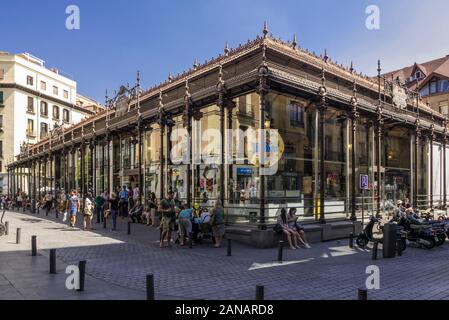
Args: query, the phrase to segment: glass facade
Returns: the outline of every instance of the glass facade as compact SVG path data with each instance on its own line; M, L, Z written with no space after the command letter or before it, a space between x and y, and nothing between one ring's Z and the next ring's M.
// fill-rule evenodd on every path
M266 223L273 224L282 207L294 207L302 220L317 221L320 215L319 209L323 200L326 218L343 218L351 215L352 187L352 168L355 167L355 181L356 213L364 209L367 215L375 212L377 205L377 125L374 118L362 113L356 124L355 144L352 140L352 121L348 110L329 104L324 114L324 137L319 136L320 117L316 101L271 90L266 97L265 113L261 111L261 100L259 94L252 92L232 98L232 106L222 112L216 104L201 107L192 119L192 133L188 138L183 114L175 114L162 126L156 121L147 125L143 134L142 181L143 198L148 201L151 191L160 199L172 190L178 203L186 203L190 190L192 202L205 207L210 207L220 198L223 184L227 223L258 224L263 213ZM124 185L135 187L139 182L139 141L135 132L111 136L110 145L100 140L93 149L85 146L83 167L81 171L81 150L77 148L68 152L66 157L57 154L52 168L49 161L41 166L41 193L55 189L95 191L97 195L107 189L117 191ZM420 207L428 206L430 185L433 189L435 203L442 204L443 160L441 144L435 143L433 150L433 177L430 183L430 151L428 138L423 134L419 141L417 159L418 174L415 178L414 130L399 123L384 123L380 150L381 210L391 210L397 200L413 199L416 194ZM261 144L261 129L273 131L278 134L275 144L270 133ZM368 189L362 192L359 185L361 174L369 177ZM261 158L260 149L270 155L269 167ZM323 142L324 172L320 172L321 151L319 146ZM324 200L320 198L320 180L324 179ZM221 124L226 128L223 147L221 137ZM261 175L267 167L276 169L267 175ZM223 153L226 161L222 168L221 158ZM264 212L260 204L264 197ZM355 151L355 164L351 157ZM413 189L417 178L417 190Z

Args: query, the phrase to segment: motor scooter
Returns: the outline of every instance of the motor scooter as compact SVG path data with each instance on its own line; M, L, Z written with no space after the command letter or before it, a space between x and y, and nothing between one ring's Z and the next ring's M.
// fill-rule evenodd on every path
M379 223L379 219L373 216L372 215L369 222L359 236L357 237L356 242L359 247L364 248L369 244L367 243L374 241L373 233L373 229L375 225ZM396 233L396 238L398 247L398 251L402 252L406 250L407 244L407 233L405 232L403 227L398 225ZM383 227L379 225L379 229L383 231ZM382 239L378 240L382 243Z

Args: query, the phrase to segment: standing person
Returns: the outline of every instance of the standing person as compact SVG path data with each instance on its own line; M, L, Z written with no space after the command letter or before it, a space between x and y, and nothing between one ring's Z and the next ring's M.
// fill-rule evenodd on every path
M124 185L122 190L120 191L119 196L119 210L120 210L119 214L123 219L128 216L128 203L129 195L126 184Z
M102 196L104 195L97 195L95 198L95 210L97 217L97 222L98 224L102 223L104 218L103 215L105 200L106 199Z
M92 230L93 209L92 195L90 192L89 192L85 199L84 207L83 222L83 230Z
M162 230L160 238L160 246L162 249L165 245L166 241L169 248L171 245L171 237L173 229L173 221L176 219L175 214L175 204L173 198L173 192L169 190L168 197L161 200L160 206L160 210L162 214L161 227Z
M215 243L214 247L216 248L220 248L222 239L225 233L224 216L224 209L222 205L221 200L217 200L214 207L211 212L211 220L210 222L212 227L213 233L213 235L215 239Z
M20 192L17 194L16 201L16 205L19 212L21 207L22 207L23 199L23 198Z
M76 217L80 209L80 201L76 191L72 189L71 195L67 203L67 211L69 212L70 220L70 228L74 228L76 224Z
M48 216L50 211L51 211L53 200L53 195L52 197L51 193L46 193L45 198L45 204L46 212L46 216Z
M132 195L133 201L135 205L139 200L140 202L140 191L139 186L140 185L136 184L133 190Z
M61 190L61 192L59 195L58 203L59 213L63 214L63 221L64 223L67 219L67 213L68 215L67 208L67 195L66 195L64 190Z
M117 218L119 209L119 202L114 192L110 193L109 206L110 213L112 217L113 222L113 226L112 230L115 231L116 231L117 222Z
M152 227L156 227L159 226L159 221L156 221L156 217L157 203L156 194L153 192L152 191L150 197L149 201L149 205L151 221L151 225Z

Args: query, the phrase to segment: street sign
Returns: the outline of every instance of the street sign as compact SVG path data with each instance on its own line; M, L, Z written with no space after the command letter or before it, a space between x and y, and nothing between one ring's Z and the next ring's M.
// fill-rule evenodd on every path
M369 176L367 175L360 175L360 189L363 190L368 190L369 188Z

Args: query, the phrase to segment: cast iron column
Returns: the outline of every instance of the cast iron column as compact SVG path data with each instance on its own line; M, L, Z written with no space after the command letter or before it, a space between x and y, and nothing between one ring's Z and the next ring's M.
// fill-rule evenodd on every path
M419 172L419 158L418 154L419 150L419 146L421 135L420 122L418 118L415 123L415 134L414 155L414 194L413 205L416 209L419 206L418 201L418 188L419 182L418 184L419 178L418 176Z
M143 158L142 160L143 154L142 150L143 148L143 135L144 125L141 116L139 117L138 126L138 145L139 143L138 155L139 159L138 162L139 170L138 168L139 180L138 178L139 184L139 200L142 205L143 203L142 198L144 189L143 188L144 181L143 180L143 172L142 168L143 162Z
M41 201L41 193L42 175L42 158L39 158L38 161L38 201Z
M259 119L259 139L258 143L259 147L259 170L260 196L259 194L260 202L260 221L259 229L266 230L266 213L265 215L266 205L265 170L266 154L266 138L267 132L270 128L266 128L265 124L267 120L269 121L272 119L266 119L267 113L267 98L269 91L268 75L269 73L268 67L266 63L266 45L263 48L263 61L258 71L259 77L258 91L260 102L259 110L260 114Z
M381 74L380 59L378 62L378 90L379 98L378 96L377 117L377 133L376 131L377 137L376 141L377 143L377 198L377 202L376 217L380 217L381 205L381 195L382 187L381 189L382 177L381 171L382 149L382 145L383 123L384 125L383 114L382 98L381 87Z
M85 153L85 143L83 139L80 148L80 155L81 159L80 164L81 186L81 198L84 199L85 197ZM83 202L81 205L82 209L84 209L83 205L84 201Z
M446 150L448 139L448 132L447 127L448 123L446 119L444 122L444 127L443 148L443 207L445 211L447 208L447 180L446 173L447 175L446 166L446 160L447 162L446 154Z
M159 185L160 191L160 199L162 200L164 197L164 164L165 166L164 157L164 145L165 123L165 115L162 97L163 97L162 92L163 91L160 91L159 96L159 101L158 114L159 118L158 121L160 128L160 160L159 158L160 164L160 187Z
M96 163L97 159L96 154L96 142L94 138L89 145L91 156L91 165L92 175L91 173L92 181L92 194L93 198L95 198L97 194L96 179Z
M189 88L188 81L186 81L185 86L185 91L184 102L185 108L183 117L184 123L185 128L186 126L187 132L187 150L188 148L187 157L186 171L187 175L186 189L187 199L187 205L189 208L192 204L192 196L193 192L192 185L192 162L193 158L192 154L193 150L192 145L192 104L191 97L189 92Z
M54 155L50 153L52 152L50 150L49 156L50 178L50 192L55 198L55 185L54 181L55 175L53 171L53 166L54 162L53 159Z
M319 138L320 165L319 171L320 173L320 196L319 194L320 206L319 204L320 216L319 221L322 225L326 223L325 214L325 154L325 116L327 108L326 98L327 92L325 78L325 70L323 66L322 71L322 75L321 79L322 83L318 91L319 103L317 108L319 113L319 130L318 134Z
M228 137L229 141L228 144L228 150L230 153L228 156L228 176L227 174L228 182L228 198L230 203L233 202L234 194L231 194L234 192L232 183L233 177L233 137L232 133L233 125L233 110L235 106L234 102L229 100L228 99L226 106L227 110L228 126L228 132L229 130L230 134Z
M220 121L221 143L220 168L220 199L223 206L225 202L225 98L226 92L225 83L223 79L222 65L220 65L219 72L219 80L217 86L218 96L217 105L220 111Z
M36 182L36 162L34 159L33 164L33 195L34 203L36 204L37 201L36 196L36 187L37 189ZM33 211L34 209L33 214L35 210L35 205L33 208Z
M434 120L432 116L432 122L431 129L429 135L430 158L430 209L434 210L433 200L434 196L433 183L433 145L435 137L434 128L435 130Z
M352 174L351 185L352 198L351 205L351 221L357 221L356 210L356 140L357 122L359 115L357 108L357 90L356 83L354 80L353 89L353 96L350 103L352 107L351 113L352 127L352 134L351 141L352 139L351 157L352 161L351 174Z

